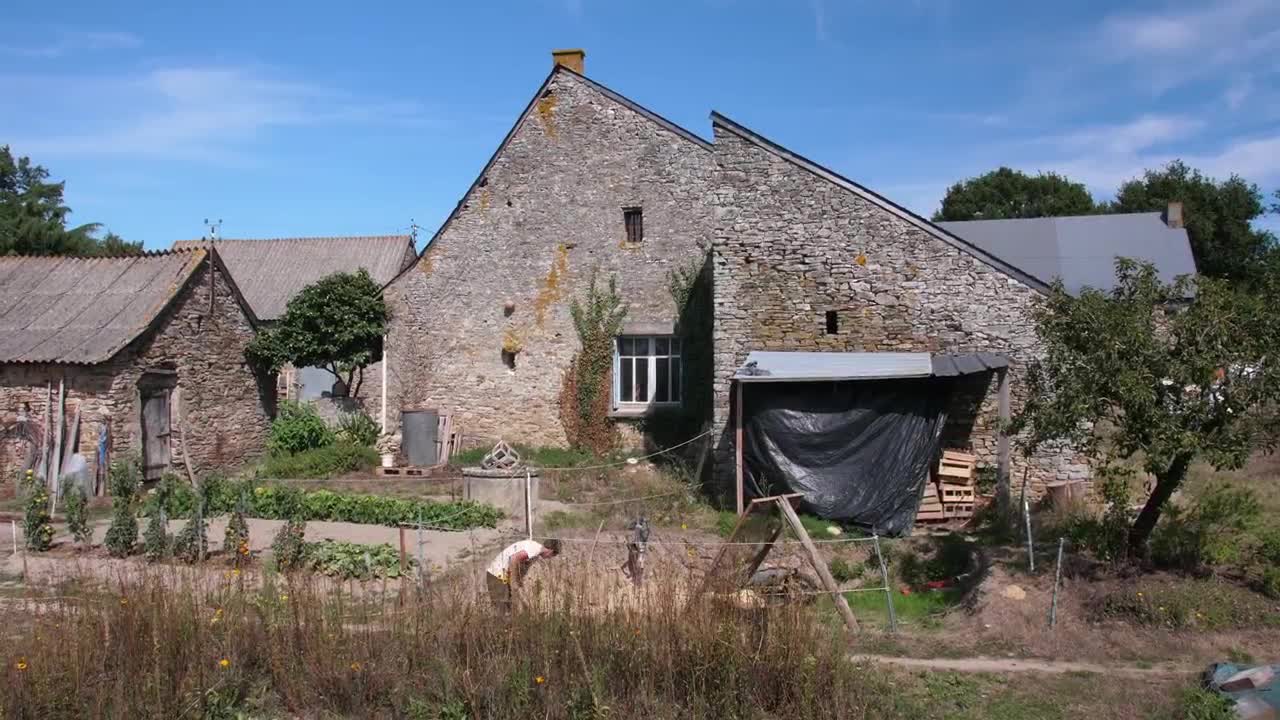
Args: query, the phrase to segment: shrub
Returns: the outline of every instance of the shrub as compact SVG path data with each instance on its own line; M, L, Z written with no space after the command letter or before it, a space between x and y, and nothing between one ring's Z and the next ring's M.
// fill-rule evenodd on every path
M25 501L24 532L27 549L39 552L46 551L51 547L54 534L49 507L49 495L43 481L37 480L29 469L25 489L27 496Z
M207 531L207 525L202 517L198 516L189 520L174 538L173 547L175 556L190 564L202 561L207 555L208 550Z
M1235 705L1233 701L1215 692L1204 688L1196 687L1185 690L1182 696L1182 712L1180 716L1186 720L1233 720L1238 717L1235 711Z
M378 460L377 453L372 448L344 442L338 442L331 445L291 454L276 454L269 457L259 470L259 475L264 478L285 479L303 479L322 478L372 467Z
M64 504L67 525L74 541L82 545L87 545L91 539L91 530L88 523L87 510L88 500L82 487L77 483L69 487L65 493Z
M864 571L864 566L849 563L847 560L841 557L835 557L828 564L829 571L834 579L839 583L844 583L861 577Z
M272 541L272 552L278 569L285 572L300 568L305 558L306 545L304 540L306 527L305 521L297 519L290 519L277 532Z
M250 558L249 529L244 513L247 507L246 498L241 498L238 502L229 519L224 533L223 550L232 560L233 565L238 567Z
M334 434L312 405L291 401L284 401L280 405L277 417L272 423L268 440L268 448L274 453L296 453L330 445L335 441Z
M172 550L173 540L167 530L168 515L162 505L150 514L146 527L143 533L143 553L145 558L150 561L155 561L169 556Z
M379 425L363 411L357 411L341 414L338 423L338 429L336 435L338 441L344 441L362 447L373 447L378 440L380 433Z
M1152 537L1151 545L1152 559L1157 565L1189 571L1194 571L1214 566L1239 564L1243 559L1243 552L1246 546L1246 531L1252 527L1261 514L1261 508L1253 491L1248 488L1235 488L1224 484L1210 487L1186 510L1170 504Z
M110 555L114 557L125 557L132 553L137 542L138 530L138 522L134 510L135 498L141 479L140 461L136 458L128 458L112 462L108 472L109 487L113 497L112 506L112 519L104 543Z
M307 543L304 550L305 562L312 569L325 575L346 579L396 578L401 576L399 553L389 544L367 545L329 540L313 543ZM409 565L414 564L414 559L408 558Z

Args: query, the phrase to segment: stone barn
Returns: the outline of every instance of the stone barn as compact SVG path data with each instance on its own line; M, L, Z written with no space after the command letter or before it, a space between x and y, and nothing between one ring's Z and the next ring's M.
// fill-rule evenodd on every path
M243 352L254 334L255 318L215 252L202 248L125 257L0 257L0 410L5 439L0 447L0 465L10 478L36 464L46 427L57 422L59 388L65 396L66 440L87 460L90 473L100 484L105 475L101 460L138 452L149 480L183 464L183 446L195 471L237 466L263 452L269 420L269 393L248 365ZM50 432L49 447L57 445Z

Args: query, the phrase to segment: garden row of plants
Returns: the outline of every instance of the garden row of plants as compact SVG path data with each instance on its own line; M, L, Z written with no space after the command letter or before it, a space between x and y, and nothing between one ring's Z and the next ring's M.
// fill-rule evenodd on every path
M283 520L333 521L393 526L420 522L440 529L463 530L480 527L494 527L502 517L501 511L490 505L465 500L448 502L406 499L365 494L339 492L322 489L310 491L282 484L258 484L251 480L233 480L211 477L202 482L205 517L227 514L243 502L246 517ZM167 476L162 482L165 491L158 490L148 496L141 512L149 517L162 505L169 519L190 518L197 504L197 492L191 485L174 476Z

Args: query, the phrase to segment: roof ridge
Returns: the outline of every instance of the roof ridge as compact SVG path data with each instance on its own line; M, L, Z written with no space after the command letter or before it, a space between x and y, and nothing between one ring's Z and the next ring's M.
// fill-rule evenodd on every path
M381 234L379 235L349 235L315 236L271 237L258 237L219 238L215 240L214 244L233 242L274 242L297 241L346 240L408 240L412 238L412 234ZM198 238L196 239L178 239L173 242L189 244L210 242L207 238Z
M26 259L47 259L79 261L112 260L130 260L144 258L163 257L173 255L183 255L203 251L205 248L195 247L185 247L179 248L171 247L166 249L148 250L138 253L122 253L103 255L62 254L44 253L18 253L6 255L0 255L0 261L19 258Z
M719 127L789 162L831 182L886 210L927 233L965 252L1027 285L1034 290L1043 293L1048 292L1049 285L1032 274L1004 260L878 193L850 179L775 142L713 110L711 116L713 128Z

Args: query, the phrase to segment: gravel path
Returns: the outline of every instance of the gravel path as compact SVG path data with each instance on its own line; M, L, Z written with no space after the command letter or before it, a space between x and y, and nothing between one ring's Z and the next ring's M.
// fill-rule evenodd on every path
M1189 675L1195 673L1196 669L1173 667L1142 667L1053 660L978 657L956 658L918 658L878 655L856 654L850 657L855 662L881 663L916 668L976 673L1038 672L1047 674L1092 673L1113 676L1140 677Z

